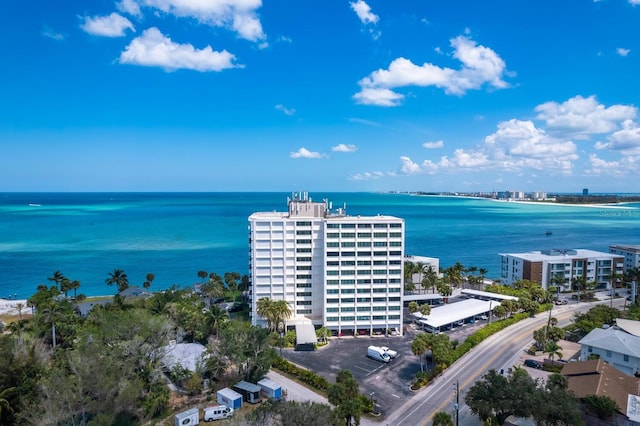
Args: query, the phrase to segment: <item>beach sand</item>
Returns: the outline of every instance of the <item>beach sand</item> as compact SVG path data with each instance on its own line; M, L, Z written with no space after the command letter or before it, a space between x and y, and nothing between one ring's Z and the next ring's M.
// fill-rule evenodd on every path
M22 308L22 314L30 313L32 309L27 306L27 299L19 300L21 299L14 300L0 299L0 315L15 315L15 316L19 315L19 311L17 307L18 304L21 303L23 307Z

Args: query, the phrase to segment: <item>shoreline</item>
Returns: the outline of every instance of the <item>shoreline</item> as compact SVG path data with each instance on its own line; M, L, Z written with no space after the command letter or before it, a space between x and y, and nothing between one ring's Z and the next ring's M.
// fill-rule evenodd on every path
M516 200L503 199L499 199L484 197L468 195L440 194L432 194L406 193L409 195L440 198L455 198L481 200L485 200L494 202L523 204L534 205L565 206L583 207L592 208L622 209L627 210L639 210L635 207L626 206L623 204L638 203L634 201L625 201L617 203L564 203L549 201Z
M23 305L22 310L23 315L31 314L31 308L27 306L27 299L16 299L14 300L0 299L0 315L19 316L20 314L16 304L20 303Z

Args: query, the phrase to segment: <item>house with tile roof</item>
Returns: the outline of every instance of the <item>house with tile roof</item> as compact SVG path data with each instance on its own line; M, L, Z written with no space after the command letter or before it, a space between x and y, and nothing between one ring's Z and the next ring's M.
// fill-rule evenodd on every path
M640 337L631 334L617 327L610 327L608 328L596 328L579 341L581 348L580 360L584 361L597 356L606 363L611 365L626 374L633 375L640 371Z
M616 402L619 408L620 413L624 415L628 418L637 417L635 413L635 404L629 404L630 399L632 402L640 393L640 378L626 374L601 359L591 359L593 360L566 363L562 370L561 374L567 378L569 389L580 399L590 395L607 396Z

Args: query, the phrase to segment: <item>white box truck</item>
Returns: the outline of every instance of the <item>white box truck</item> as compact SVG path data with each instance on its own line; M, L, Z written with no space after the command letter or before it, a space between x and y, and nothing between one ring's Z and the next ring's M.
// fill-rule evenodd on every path
M367 352L367 356L372 359L382 362L388 363L390 361L390 357L386 353L386 352L379 347L375 346L369 346Z

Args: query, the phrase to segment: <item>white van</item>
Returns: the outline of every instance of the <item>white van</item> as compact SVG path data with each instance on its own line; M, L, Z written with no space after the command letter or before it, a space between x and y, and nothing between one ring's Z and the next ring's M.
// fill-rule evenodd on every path
M375 360L387 363L391 360L388 354L383 350L379 347L375 346L369 346L367 352L367 356Z
M232 416L233 410L227 406L221 405L215 405L217 406L212 406L204 408L204 416L203 420L208 422L209 421L224 419Z

